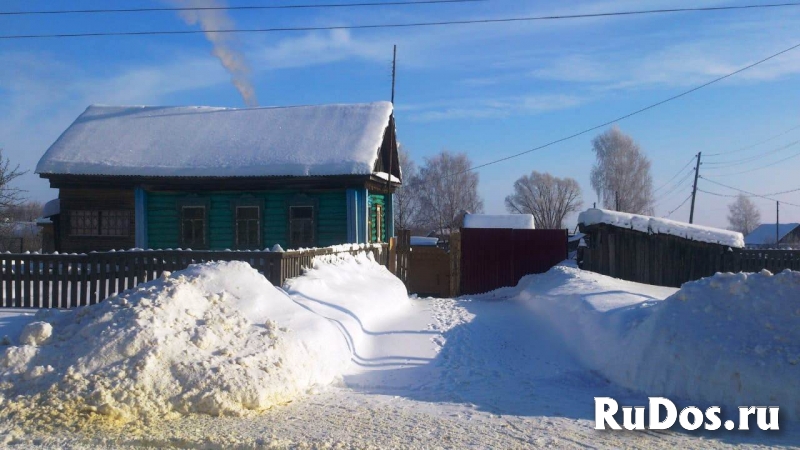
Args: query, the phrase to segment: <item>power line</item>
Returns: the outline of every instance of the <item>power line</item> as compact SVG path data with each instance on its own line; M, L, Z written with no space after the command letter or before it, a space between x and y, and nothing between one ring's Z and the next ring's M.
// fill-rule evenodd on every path
M704 193L716 196L723 197L734 198L738 197L738 195L724 194L717 193L708 191L698 188L698 191Z
M679 205L674 209L668 213L665 217L669 217L675 212L679 209L686 204L686 203L692 196L691 192L690 195Z
M800 125L797 125L779 134L770 137L764 140L757 143L753 144L728 152L721 152L707 155L707 157L711 157L723 155L728 155L741 152L765 143L787 134L795 130L800 129Z
M159 7L137 8L109 9L51 10L15 11L0 11L0 16L43 15L72 14L124 13L157 12L207 11L230 10L265 10L288 9L307 9L384 6L418 5L485 2L491 0L421 0L419 1L400 1L378 2L348 3L310 4L290 5L268 5L220 6L198 7Z
M704 165L713 165L709 169L715 170L748 163L792 147L800 143L800 139L785 145L750 157L727 161L709 162L704 163Z
M654 194L663 188L667 185L678 176L694 161L694 157L692 157L673 177L662 185L653 191Z
M757 194L744 190L727 185L707 178L701 175L700 178L704 179L704 180L717 185L746 194L750 196L761 198L768 200L777 202L779 201L783 204L792 205L790 206L800 207L800 205L795 204L776 199L763 195Z
M800 47L800 44L796 44L788 48L722 76L688 90L632 112L568 136L554 140L534 148L472 167L466 170L471 171L512 159L527 154L534 152L608 126L615 123L639 114L690 94L701 89L726 79L779 56ZM465 172L464 171L453 175L458 175Z
M701 12L763 8L771 8L800 6L800 2L789 3L691 8L656 9L652 10L624 11L597 13L524 17L427 22L421 22L397 24L383 24L324 26L289 27L243 29L188 30L143 31L71 33L45 34L13 35L0 36L0 39L71 38L80 37L123 36L166 35L178 35L208 33L244 33L267 32L313 31L394 28L401 28L454 25L502 23L534 21L557 20L622 16L661 14L683 12Z
M714 174L714 176L728 176L744 174L764 169L781 163L794 158L800 156L800 151L790 156L763 166L758 167L742 171L730 173Z
M656 203L659 203L666 199L673 193L679 190L680 188L684 188L687 181L689 181L694 172L693 168L692 170L686 172L684 176L672 187L663 193L656 199Z

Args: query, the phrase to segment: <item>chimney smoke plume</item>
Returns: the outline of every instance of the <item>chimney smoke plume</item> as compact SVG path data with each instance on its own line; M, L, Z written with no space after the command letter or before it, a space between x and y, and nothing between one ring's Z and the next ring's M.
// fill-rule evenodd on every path
M205 37L213 45L212 54L219 59L225 69L230 73L232 83L239 92L247 106L258 106L255 90L250 79L250 69L243 54L236 47L236 42L232 34L212 32L213 30L226 29L235 29L235 23L224 10L197 10L193 11L180 11L179 14L183 21L189 25L199 25L204 32ZM168 0L168 2L176 7L190 7L194 8L213 7L226 7L224 0Z

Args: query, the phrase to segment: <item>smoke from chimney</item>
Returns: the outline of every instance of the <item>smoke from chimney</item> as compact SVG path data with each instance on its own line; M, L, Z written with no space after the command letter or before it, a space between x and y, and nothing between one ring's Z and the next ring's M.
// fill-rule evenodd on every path
M258 106L255 90L250 80L250 69L243 54L235 48L235 41L231 34L221 33L216 33L210 30L235 28L235 23L224 10L197 10L195 11L180 11L179 15L189 25L200 25L206 38L213 45L212 54L217 57L231 76L231 81L241 95L245 104L249 106ZM192 7L196 8L209 7L226 7L224 0L167 0L177 7Z

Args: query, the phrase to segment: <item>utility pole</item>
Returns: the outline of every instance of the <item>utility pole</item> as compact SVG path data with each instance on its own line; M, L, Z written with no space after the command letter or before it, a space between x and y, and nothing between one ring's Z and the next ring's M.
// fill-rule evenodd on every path
M693 223L693 219L695 207L695 201L696 197L697 187L699 172L699 168L701 160L701 156L702 152L698 152L696 165L694 181L692 193L692 197L689 223L691 224Z
M394 155L394 150L397 146L396 139L395 126L393 113L394 109L395 89L396 67L396 54L397 47L395 44L393 48L392 75L391 101L392 105L392 113L390 116L390 121L391 145L388 152L388 169L386 187L387 193L390 197L390 203L394 200L391 191L392 170ZM389 209L393 209L393 205L389 205ZM387 231L387 240L390 237ZM390 220L393 220L393 212ZM399 164L399 154L398 156L398 166ZM380 241L380 236L378 236L378 240Z
M776 248L779 248L779 236L780 238L779 229L779 201L776 201Z
M391 102L394 103L395 93L395 89L396 67L396 53L397 47L395 44L393 47L393 51L392 74L392 81L391 98Z

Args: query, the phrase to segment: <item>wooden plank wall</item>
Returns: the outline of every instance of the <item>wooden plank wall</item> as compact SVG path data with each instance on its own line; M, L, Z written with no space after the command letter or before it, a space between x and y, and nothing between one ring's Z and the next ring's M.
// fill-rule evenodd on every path
M581 227L581 231L587 234L589 247L582 250L580 258L584 269L630 281L663 286L680 287L683 283L714 275L718 272L755 272L766 269L776 273L785 269L800 270L800 251L735 249L722 245L695 241L664 234L650 234L602 224L589 227Z
M388 244L373 244L365 249L345 250L330 248L282 252L242 251L136 251L81 254L0 254L0 307L43 308L67 308L94 304L108 297L160 277L164 271L173 271L185 269L191 264L213 261L244 261L264 275L273 285L282 286L286 279L301 275L304 269L311 266L315 257L370 252L378 264L388 265Z
M134 206L135 202L133 189L84 189L60 188L59 195L61 212L60 225L54 229L59 233L58 242L62 253L83 252L90 248L97 251L105 251L117 249L129 249L135 247L135 219ZM130 212L131 221L129 236L70 236L69 213L78 210L125 210Z
M235 200L245 198L255 198L263 202L264 208L262 215L262 243L264 248L270 248L275 244L279 244L284 248L288 248L288 201L301 191L272 191L244 192L222 192L198 193L195 198L209 199L210 203L209 217L210 241L210 249L214 250L235 249L234 226L234 213L231 205ZM188 193L180 192L148 192L147 197L148 221L148 246L152 248L180 248L179 233L180 229L178 203L180 199L187 197ZM317 246L322 247L344 243L347 239L346 195L344 190L308 192L307 197L318 200L317 223Z

